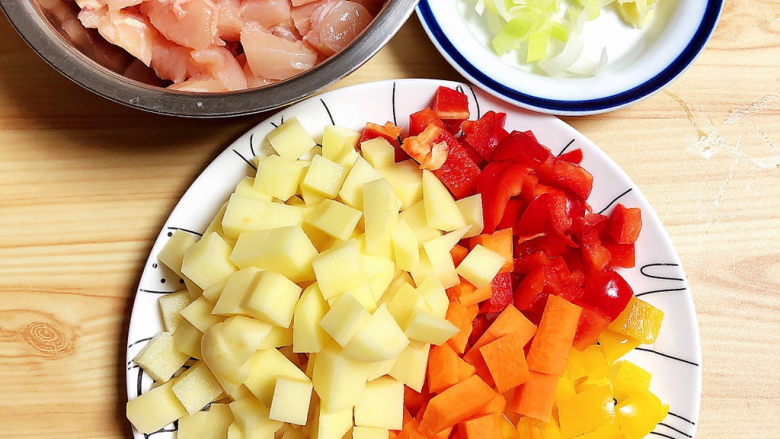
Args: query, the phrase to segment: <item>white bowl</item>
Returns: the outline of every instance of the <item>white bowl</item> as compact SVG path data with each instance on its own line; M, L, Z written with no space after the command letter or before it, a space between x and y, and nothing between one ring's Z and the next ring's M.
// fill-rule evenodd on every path
M482 18L473 13L473 3L460 0L421 0L417 8L417 14L431 40L449 63L468 79L487 92L510 103L541 112L564 115L584 115L605 112L620 108L647 97L661 89L684 71L701 51L715 27L723 4L723 0L660 0L656 20L645 29L633 29L624 24L613 9L605 8L598 19L587 23L582 36L585 44L585 55L595 59L606 46L609 61L604 70L594 77L582 78L554 78L534 73L530 67L517 62L517 55L511 53L499 58L488 45L492 38Z

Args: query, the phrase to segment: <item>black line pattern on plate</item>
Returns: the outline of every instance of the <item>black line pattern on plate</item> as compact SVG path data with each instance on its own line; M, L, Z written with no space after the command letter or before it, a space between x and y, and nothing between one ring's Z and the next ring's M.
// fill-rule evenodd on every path
M136 397L141 396L142 392L142 385L143 371L139 366L138 371L136 385L136 391L137 389Z
M251 152L253 157L255 157L257 155L254 149L254 144L253 140L254 134L253 132L251 135L250 133L249 145L250 143L250 152Z
M569 147L574 143L575 139L573 139L575 138L571 139L557 155L556 157L559 157L566 152Z
M655 435L670 439L677 439L676 437L653 431L650 432L651 435Z
M154 337L147 337L135 341L131 343L128 345L128 349L140 343L151 340Z
M616 197L602 209L596 213L601 214L604 212L609 208L621 198L632 191L633 188L629 188L622 193Z
M179 230L192 234L199 236L203 236L201 235L203 234L196 231L184 228L178 227L168 227L165 229L172 230Z
M391 105L392 105L393 124L397 126L398 125L397 121L396 110L396 82L393 82L392 89Z
M698 363L670 355L647 348L638 347L634 349L639 351L652 353L660 356L674 360L694 366L698 367L699 365Z
M327 105L322 98L320 101L324 107L326 111L331 122L331 125L335 125L335 122L330 110L329 109Z
M178 431L178 420L173 422L173 428L171 429L166 429L164 428L149 434L144 434L144 437L148 439L149 438L157 434L162 433L167 433L174 432Z
M275 122L269 121L269 122L274 128L278 128L279 126L280 125L284 123L284 116L283 114L280 118L280 120L279 124L273 123Z
M474 100L477 110L477 118L478 120L481 116L481 111L478 99L474 90L469 83L468 85L467 83L468 88L469 88Z
M177 292L175 291L166 291L152 290L144 289L140 289L137 291L153 294L169 294Z
M660 293L669 292L675 292L686 291L688 287L682 287L678 288L674 288L662 289L648 291L637 294L635 294L635 297L639 297L647 295Z
M656 279L662 280L679 281L683 283L684 279L675 277L670 277L658 275L650 274L647 273L646 270L652 267L678 267L678 264L674 263L651 263L645 265L640 268L640 273L646 277Z
M234 149L231 150L244 161L248 165L253 169L256 171L257 171L257 169L255 165L249 160L236 150Z
M684 432L665 423L662 422L657 425L660 425L670 429L689 438L692 438L693 436Z
M670 411L668 414L673 416L686 422L692 425L696 425L696 423L678 414L674 413Z

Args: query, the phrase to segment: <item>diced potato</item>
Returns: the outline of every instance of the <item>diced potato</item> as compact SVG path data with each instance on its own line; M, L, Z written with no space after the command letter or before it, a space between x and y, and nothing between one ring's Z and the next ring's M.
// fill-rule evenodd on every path
M313 148L317 144L314 140L296 118L292 117L270 132L266 137L273 148L280 156L294 160Z
M242 305L243 301L249 290L254 288L258 280L262 270L254 267L246 267L232 273L226 278L221 291L213 308L212 314L229 316L227 315L245 314L246 312Z
M303 221L302 228L318 252L324 252L341 241L337 239L306 221ZM320 202L313 207L307 207L309 214L315 209L323 203ZM328 199L324 199L323 201L331 201Z
M433 315L444 320L449 306L449 299L444 288L435 276L429 276L418 286L417 291L425 300Z
M368 363L388 360L396 357L409 345L409 340L388 310L387 305L382 304L344 348L343 355L354 360Z
M234 353L230 346L225 339L222 332L225 323L221 322L214 325L204 333L201 342L202 359L223 388L228 394L232 393L236 393L249 373L249 367L245 365L245 361L235 358Z
M319 194L327 198L335 198L339 191L346 176L347 168L320 155L314 156L301 184L301 188L309 190Z
M312 381L316 392L320 398L322 406L325 412L330 413L338 412L345 409L351 409L360 399L365 388L366 374L365 365L349 359L341 354L327 348L318 353L314 367Z
M198 329L199 331L204 332L210 327L224 319L220 316L212 314L213 306L206 298L201 296L197 299L181 310L181 316Z
M262 192L254 187L255 183L255 178L249 177L244 177L237 185L233 193L238 195L260 199L268 201L272 201L272 197L267 194ZM224 210L221 215L224 216Z
M353 408L349 407L342 410L331 412L326 411L323 406L320 406L313 425L312 426L311 439L343 439L348 433L353 424Z
M390 377L383 377L367 383L361 399L355 406L354 417L356 427L370 427L400 430L403 426L404 392L404 384Z
M413 279L415 284L420 283L426 278L430 276L435 276L434 269L432 264L426 252L421 250L420 255L420 261L415 270L410 273ZM444 269L443 271L440 266L440 271L445 273L450 267L444 261ZM440 259L446 261L444 254L442 252ZM445 280L450 278L449 275ZM447 283L451 283L450 279Z
M451 254L452 249L467 231L466 227L454 231L423 243L423 248L432 269L432 273L441 283L446 289L456 285L460 282ZM420 279L415 278L417 283Z
M418 242L424 242L435 238L443 234L440 230L430 227L427 223L427 219L423 200L421 200L410 207L402 211L399 215L399 220L405 221L416 235Z
M211 285L224 279L231 273L237 269L230 259L230 254L231 250L230 246L221 236L213 232L202 237L199 241L188 248L183 257L182 264L182 274L186 276L198 285L201 289L206 289Z
M190 304L191 299L188 291L182 290L177 292L160 296L158 300L163 322L164 330L168 332L173 332L181 319L180 311Z
M271 271L265 271L260 273L255 287L248 292L244 299L243 305L252 317L264 320L278 326L286 328L290 326L295 308L301 293L301 287L282 275Z
M272 402L276 381L279 376L283 376L309 382L309 378L299 368L280 352L276 349L268 349L256 352L247 362L249 373L248 377L244 381L245 386L262 402L269 406Z
M187 321L181 321L172 335L174 348L178 351L190 357L202 359L201 346L202 333L190 323Z
M299 225L280 228L248 232L241 234L230 256L231 261L240 267L254 266L263 269L279 273L295 282L314 280L314 274L312 270L312 261L317 254L317 250L303 231Z
M202 293L205 291L199 287L192 281L185 276L181 274L181 279L184 283L187 291L188 291L190 298L194 299L202 295Z
M401 202L401 209L404 210L408 208L418 201L422 199L422 174L416 162L412 160L407 160L378 170L381 176L387 180L393 188L397 197Z
M389 259L393 259L391 234L398 217L398 205L394 200L393 189L385 179L379 179L364 184L364 196L363 205L366 245L365 250L367 254L384 257Z
M232 316L224 321L221 325L221 329L222 337L229 347L232 353L232 357L239 363L243 363L259 349L270 332L272 328L270 324L245 316Z
M477 244L468 254L457 268L457 273L478 288L484 287L490 284L495 276L503 265L505 261L504 257L494 252L479 244Z
M301 195L303 199L306 206L311 207L316 206L324 200L330 198L323 195L316 191L309 189L305 187L301 186L300 189Z
M484 227L484 223L482 199L482 195L478 192L477 194L455 201L456 204L465 222L469 227L469 229L463 237L467 238L479 235L482 231Z
M352 434L352 439L389 439L389 433L388 429L368 427L354 427Z
M178 428L176 436L176 439L198 439L202 436L200 434L207 420L208 415L206 411L185 415L178 420Z
M305 425L307 421L313 386L310 380L302 380L283 376L279 376L276 381L275 388L269 414L270 419L298 425Z
M220 296L224 287L226 279L211 285L206 289L202 291L202 296L212 303L216 303Z
M389 374L393 367L398 357L395 357L387 360L371 363L366 364L366 377L368 381L374 380L382 376Z
M406 221L400 219L396 224L391 233L392 242L394 255L398 268L407 271L411 271L415 270L420 261L419 246L416 235Z
M369 163L376 169L384 168L393 165L395 162L395 149L384 137L379 137L368 140L361 143L361 148L362 154Z
M390 303L400 288L405 284L413 287L413 281L411 277L408 272L400 270L396 272L395 276L383 295L377 303Z
M408 321L415 309L420 308L427 309L427 304L422 296L417 292L415 288L408 284L402 284L388 304L388 310L401 327L405 327Z
M168 332L161 332L150 340L136 356L133 361L139 366L151 377L157 382L164 382L169 380L175 372L179 370L189 358L188 356L175 349L172 334Z
M411 341L407 347L399 356L389 374L391 376L417 392L421 392L425 380L425 376L430 348L430 344L423 343L415 341Z
M349 289L339 296L335 298L331 298L328 302L333 305L339 298L345 294L348 294L352 296L370 313L374 312L377 308L377 301L374 293L369 284L362 284Z
M290 226L299 226L302 222L303 212L301 208L284 204L241 195L233 194L229 199L222 223L223 230L228 237L236 238L242 233L251 231L271 229Z
M274 326L259 348L260 350L284 347L285 346L291 346L293 343L293 328L285 328Z
M441 345L458 332L458 328L446 319L437 317L430 312L424 309L417 308L413 312L405 328L406 335L411 339L426 343L437 345Z
M339 163L343 161L351 166L349 157L356 153L355 148L361 135L359 132L345 128L332 125L326 125L323 131L322 144L322 156L334 162Z
M305 167L303 162L275 155L270 155L259 161L257 169L257 175L254 181L254 189L282 201L286 201L296 194L299 185L302 180L305 171Z
M281 437L281 439L306 439L306 437L303 432L299 429L287 428L289 429L285 430Z
M329 308L322 295L316 282L308 287L303 293L295 308L292 327L293 331L293 351L300 353L315 353L321 350L328 335L321 327L319 323L325 315Z
M246 439L243 433L235 422L234 422L229 425L229 426L227 430L227 434L226 439Z
M311 264L321 291L326 300L337 296L347 290L367 281L361 253L356 240L349 240L334 247L314 257Z
M183 257L186 250L194 244L197 240L196 236L191 233L180 230L175 230L158 255L158 260L178 275L181 276L181 266Z
M343 293L321 320L320 325L326 333L332 337L341 347L346 346L359 330L365 326L370 319L370 315L361 303L350 293Z
M368 182L382 178L376 170L362 157L358 157L347 175L339 192L340 199L346 204L356 209L363 209L363 185Z
M251 395L229 404L235 423L241 431L245 438L260 438L273 437L273 434L282 427L283 423L269 418L269 407Z
M368 255L364 255L363 259L367 274L369 278L369 285L373 295L375 304L380 299L391 283L395 275L396 268L393 261L385 258Z
M307 215L305 222L315 227L330 236L343 241L347 240L352 234L362 216L362 212L346 205L330 199L325 199L314 210Z
M199 411L207 404L215 400L224 390L203 361L199 361L177 378L172 387L173 392L185 408L189 414L193 414Z
M178 400L172 390L173 382L167 382L127 402L126 413L127 417L136 429L140 432L146 434L152 433L164 427L182 417L187 413L185 409Z
M225 439L229 425L233 422L233 416L227 404L211 404L207 411L202 411L182 417L179 421L178 426L177 439Z
M466 225L465 221L452 196L447 188L434 174L429 171L425 170L422 174L423 197L427 221L428 225L446 232L455 230Z

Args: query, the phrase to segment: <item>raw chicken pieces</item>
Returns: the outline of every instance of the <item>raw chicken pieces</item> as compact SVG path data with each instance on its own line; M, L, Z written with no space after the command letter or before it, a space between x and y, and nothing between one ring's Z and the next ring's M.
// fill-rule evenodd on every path
M78 18L85 27L95 29L109 42L122 48L154 71L160 79L172 82L171 89L194 92L222 92L265 86L305 72L348 45L367 27L386 0L80 0L75 0L81 11Z

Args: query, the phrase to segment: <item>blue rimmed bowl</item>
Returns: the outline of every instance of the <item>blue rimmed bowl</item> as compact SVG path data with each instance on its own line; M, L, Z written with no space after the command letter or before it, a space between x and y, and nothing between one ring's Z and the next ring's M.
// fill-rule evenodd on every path
M705 46L717 23L723 4L723 0L660 0L655 22L644 29L634 29L624 24L613 9L605 8L599 18L586 24L582 37L585 44L584 55L597 58L602 48L606 48L609 61L599 74L593 77L550 77L542 75L520 62L517 55L512 53L499 58L490 47L491 36L484 18L473 13L473 3L460 0L419 0L417 13L430 39L449 63L470 81L489 93L505 101L531 110L558 115L585 115L605 112L618 109L645 98L660 90L686 70Z

